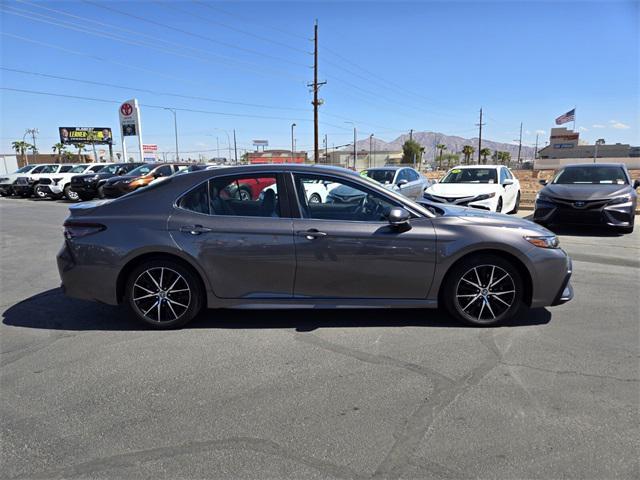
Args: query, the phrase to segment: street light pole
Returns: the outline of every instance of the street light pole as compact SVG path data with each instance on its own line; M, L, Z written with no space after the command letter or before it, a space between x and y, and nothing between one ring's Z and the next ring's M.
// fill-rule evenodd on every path
M292 123L291 126L291 161L293 164L294 158L294 152L295 148L294 143L294 127L298 126L295 124L297 123Z
M227 130L215 127L212 129L219 131L221 131L225 133L227 137L227 142L229 159L228 159L230 162L231 158L231 149L230 138L229 134Z
M354 170L356 169L357 157L357 149L356 145L357 139L357 132L355 123L351 121L345 121L345 123L353 125L353 134L354 132L353 141L353 152L354 158L353 162Z
M368 167L371 168L372 158L372 140L374 136L373 132L369 137L370 142L369 157Z
M169 111L173 114L174 118L174 122L175 142L176 162L179 162L179 157L178 138L177 117L177 113L175 109L166 107L164 109Z

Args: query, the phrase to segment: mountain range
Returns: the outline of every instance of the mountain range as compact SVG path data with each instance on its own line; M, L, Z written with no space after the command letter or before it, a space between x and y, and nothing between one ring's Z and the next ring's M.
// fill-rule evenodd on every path
M435 132L423 131L425 132L413 132L413 139L425 148L425 152L424 157L425 161L430 161L438 157L439 152L436 148L436 144L443 144L447 147L444 153L460 153L464 145L471 145L477 150L473 155L477 158L478 137L466 138L456 136L452 136ZM401 151L403 143L410 138L409 134L402 134L391 142L387 142L374 136L371 145L375 151ZM486 139L482 139L482 148L489 148L492 152L497 151L506 151L510 153L512 160L516 160L518 153L518 145L493 141ZM532 159L534 154L534 148L525 146L522 146L521 153L522 160ZM358 151L363 150L368 151L370 146L368 138L362 140L358 140L356 144ZM345 150L349 150L348 146Z

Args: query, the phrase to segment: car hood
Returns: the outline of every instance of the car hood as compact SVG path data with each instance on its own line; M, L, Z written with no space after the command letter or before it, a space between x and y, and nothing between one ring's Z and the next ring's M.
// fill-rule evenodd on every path
M427 193L438 196L460 198L474 196L494 192L497 190L498 184L473 184L465 183L467 184L459 183L438 183L432 185L426 189Z
M510 228L521 228L537 232L541 235L553 235L553 233L545 228L529 220L514 215L510 215L472 208L438 203L433 203L426 201L420 201L419 204L430 207L443 211L443 216L453 216L477 225Z
M126 181L133 180L140 177L133 175L123 175L110 178L108 178L110 179L106 182L112 184L117 183L121 181Z
M569 185L555 184L551 184L544 187L540 193L551 197L569 200L594 200L611 198L629 193L631 189L629 185L609 184L575 184Z

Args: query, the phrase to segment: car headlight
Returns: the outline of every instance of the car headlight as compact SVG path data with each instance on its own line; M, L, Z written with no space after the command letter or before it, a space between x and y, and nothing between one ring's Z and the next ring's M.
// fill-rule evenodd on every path
M0 183L4 183L10 179L6 177L4 178L0 178Z
M472 200L472 202L486 200L495 197L495 192L491 192L493 193L490 193L479 195Z
M538 201L542 201L552 203L552 200L548 197L540 192L539 191L536 195L535 199L536 203Z
M549 236L525 236L524 239L533 245L537 247L544 248L550 248L552 249L559 248L559 241L556 235L551 235Z
M629 194L617 197L616 197L612 199L608 202L608 205L612 205L625 203L631 201L631 196L632 195Z
M429 193L426 190L423 194L423 197L427 199L434 200L433 196Z

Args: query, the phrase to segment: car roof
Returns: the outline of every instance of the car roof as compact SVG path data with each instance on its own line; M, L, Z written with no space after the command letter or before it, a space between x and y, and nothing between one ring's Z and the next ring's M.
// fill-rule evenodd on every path
M366 170L370 171L379 170L398 170L406 168L413 168L409 166L400 166L394 165L392 166L387 166L379 167L367 168Z
M493 168L495 169L503 167L508 168L508 167L504 165L500 165L491 164L487 165L461 165L453 167L451 168L454 169L460 169L479 168Z
M620 167L624 168L627 166L623 163L615 163L611 162L613 163L584 163L568 164L560 168L575 167L597 168L600 167Z
M327 173L351 177L360 175L352 170L336 166L312 164L292 164L284 163L282 164L264 164L248 165L228 166L212 169L199 170L191 173L193 175L199 175L208 176L213 173L217 176L232 174L239 174L268 171L274 173L295 171L312 174L318 174Z

